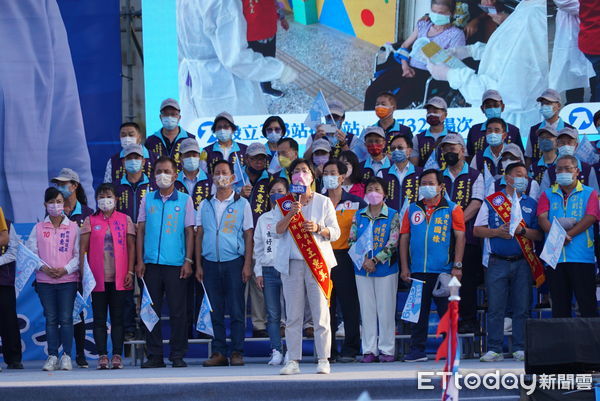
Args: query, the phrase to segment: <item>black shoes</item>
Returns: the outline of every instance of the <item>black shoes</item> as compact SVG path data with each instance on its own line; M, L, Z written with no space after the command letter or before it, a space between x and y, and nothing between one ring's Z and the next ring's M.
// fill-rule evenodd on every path
M172 360L172 367L175 368L183 368L188 366L186 362L181 358L177 358Z
M166 365L163 360L163 358L157 358L151 357L143 363L142 362L141 368L162 368L166 367Z

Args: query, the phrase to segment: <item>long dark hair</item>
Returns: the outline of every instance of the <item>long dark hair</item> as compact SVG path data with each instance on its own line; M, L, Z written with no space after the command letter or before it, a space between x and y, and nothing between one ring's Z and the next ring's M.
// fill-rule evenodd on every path
M76 198L78 202L85 206L87 206L88 203L86 194L84 189L81 183L77 183L76 181L71 181L72 184L77 185L76 192Z
M270 181L267 187L266 193L268 194L269 198L268 206L268 210L271 210L270 193L272 189L276 184L280 184L284 185L286 192L289 192L289 184L288 180L282 177L277 177Z
M362 178L362 174L358 158L352 151L344 151L339 154L339 159L344 159L350 163L352 167L352 173L349 178L351 183L354 184L361 182Z

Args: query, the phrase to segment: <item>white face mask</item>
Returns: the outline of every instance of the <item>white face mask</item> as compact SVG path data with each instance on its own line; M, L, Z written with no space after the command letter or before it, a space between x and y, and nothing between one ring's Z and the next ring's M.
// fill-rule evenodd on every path
M137 139L134 137L128 136L124 136L126 137L120 137L120 141L122 148L125 148L126 146L133 145L137 143Z
M156 175L155 180L158 187L162 189L165 189L170 187L172 183L172 176L168 174L165 173Z
M101 211L106 212L108 212L114 209L115 205L115 199L113 198L99 198L97 204L98 202L98 207Z

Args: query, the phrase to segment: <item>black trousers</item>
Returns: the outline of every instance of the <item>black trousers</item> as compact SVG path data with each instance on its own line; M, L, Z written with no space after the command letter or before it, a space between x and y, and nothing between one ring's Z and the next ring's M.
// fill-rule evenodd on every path
M425 94L425 84L430 75L428 71L414 68L415 74L414 78L406 78L402 76L402 67L400 63L395 63L386 71L375 80L366 90L364 104L364 110L374 110L377 97L381 92L391 92L396 94L397 109L406 109L414 101L421 101Z
M187 327L187 291L188 281L192 278L184 279L180 279L180 267L152 264L146 264L146 268L144 279L153 302L153 308L160 319L162 309L163 297L166 293L166 297L169 309L169 322L171 330L170 345L170 360L181 358L185 355L188 346ZM151 333L145 328L146 336L146 340L149 358L153 358L162 359L163 355L162 334L162 327L160 320L154 327Z
M432 293L435 287L439 274L437 273L411 273L411 277L419 280L424 281L421 303L421 308L418 322L412 325L411 331L410 350L415 351L424 352L428 334L430 310L432 300L435 302L440 319L446 313L448 305L448 297L434 297Z
M136 315L136 307L134 295L134 290L133 289L129 290L124 290L123 299L123 327L125 333L136 333L136 323L135 319Z
M19 363L22 361L21 340L18 320L16 310L16 296L14 286L0 286L0 336L2 340L2 351L5 364Z
M550 291L552 302L552 314L553 318L572 317L571 304L574 293L578 306L581 317L598 317L596 293L595 270L595 264L577 263L559 263L555 270L551 269L547 269Z
M335 334L338 324L336 311L338 302L340 304L344 323L345 337L342 345L340 355L346 357L353 357L359 354L361 345L360 338L360 307L358 299L353 263L348 254L348 250L335 250L334 252L338 265L332 269L331 275L333 283L330 306L332 345L331 356L334 357L338 354L335 338Z
M276 35L264 41L248 41L248 47L254 51L261 54L266 57L276 57ZM271 89L271 82L264 82L260 84L262 89Z
M83 312L80 315L81 321L73 326L74 330L74 336L76 351L76 356L78 357L82 356L85 357L85 347L86 327L85 318ZM83 289L82 284L80 281L78 284L78 292L83 295Z
M92 307L94 318L93 330L95 343L98 351L98 355L107 355L107 309L110 313L112 349L112 355L123 355L124 327L123 320L125 299L129 290L117 291L115 287L115 282L110 283L104 283L105 288L104 292L92 292Z
M477 305L477 287L483 282L482 249L479 245L471 244L466 244L465 249L463 263L463 277L461 281L460 293L461 301L459 304L460 314L463 322L472 322L476 321Z

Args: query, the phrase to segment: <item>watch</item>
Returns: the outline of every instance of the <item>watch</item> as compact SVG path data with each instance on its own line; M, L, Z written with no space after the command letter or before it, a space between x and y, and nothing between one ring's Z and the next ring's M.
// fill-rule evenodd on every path
M463 266L462 262L455 262L453 266L454 269L462 270Z
M524 227L522 227L520 233L518 234L523 235L527 234L526 233L526 228Z

